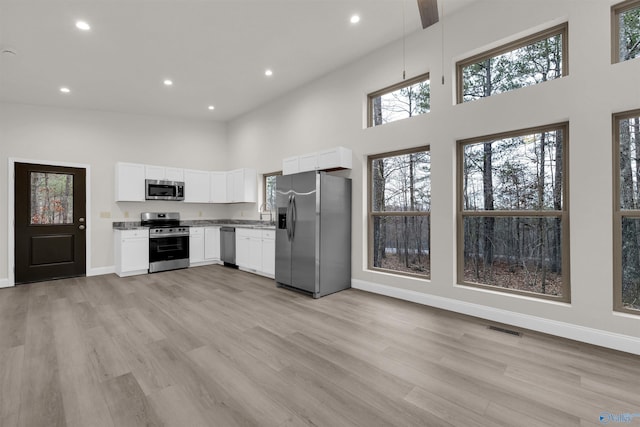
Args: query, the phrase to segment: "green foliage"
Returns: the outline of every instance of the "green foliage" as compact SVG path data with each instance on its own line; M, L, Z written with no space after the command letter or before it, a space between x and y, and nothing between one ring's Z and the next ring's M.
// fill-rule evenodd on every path
M559 34L490 58L469 65L463 68L463 98L464 102L478 99L551 80L562 76L562 36Z
M624 61L636 58L640 56L640 7L623 12L619 16L619 60Z

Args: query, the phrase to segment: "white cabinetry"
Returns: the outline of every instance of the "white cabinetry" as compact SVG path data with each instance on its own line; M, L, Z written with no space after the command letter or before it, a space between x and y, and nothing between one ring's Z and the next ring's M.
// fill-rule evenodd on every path
M206 227L205 230L204 242L205 242L204 252L204 256L206 261L220 261L220 227L217 226L213 227Z
M220 261L220 227L216 226L208 227L189 227L190 237L189 243L190 253L190 266L194 266L212 264Z
M303 155L299 156L299 170L300 172L316 170L318 169L318 164L317 153L310 153Z
M352 150L344 147L336 147L331 149L318 152L317 156L318 170L341 169L352 169Z
M190 266L194 266L195 264L202 263L204 260L205 245L204 240L204 227L189 227L189 256Z
M321 151L283 159L283 173L284 175L315 170L325 170L348 169L352 169L352 150L344 147L336 147L331 149Z
M274 277L275 273L275 230L262 230L262 272L266 275L270 277Z
M273 277L275 272L275 230L269 230L236 228L236 263L240 269L271 277Z
M227 180L226 185L227 192L226 197L227 202L231 203L250 202L256 203L257 199L257 173L255 169L242 168L227 172L226 179Z
M118 162L115 167L115 201L145 201L145 165L141 164L126 163Z
M215 203L227 203L227 172L222 172L210 172L210 202Z
M116 274L121 277L147 273L149 266L149 233L148 229L137 229L133 230L114 230L114 247L115 269Z
M210 198L210 174L208 171L192 170L184 169L185 195L184 203L208 203Z
M253 230L240 228L236 228L236 265L241 268L245 269L249 268L250 261L249 260L249 248L251 235Z
M300 157L296 156L295 157L291 157L283 159L283 175L286 175L298 173L300 171L299 162L299 158Z
M184 181L184 170L180 168L148 165L145 165L145 179L157 180L178 181Z

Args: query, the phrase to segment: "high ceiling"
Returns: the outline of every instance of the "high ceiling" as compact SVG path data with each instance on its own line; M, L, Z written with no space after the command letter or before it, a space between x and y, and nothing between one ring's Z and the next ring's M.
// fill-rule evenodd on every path
M420 28L419 14L415 0L44 0L0 0L0 52L0 98L0 102L19 103L145 114L154 114L226 121L262 105L279 96ZM439 0L445 3L447 15L473 0ZM80 31L74 24L82 19L91 25L90 31ZM353 14L359 14L362 20L355 25L349 22ZM274 70L271 77L264 76L266 68ZM173 86L164 86L164 79L172 79ZM60 93L60 87L69 87L70 93Z

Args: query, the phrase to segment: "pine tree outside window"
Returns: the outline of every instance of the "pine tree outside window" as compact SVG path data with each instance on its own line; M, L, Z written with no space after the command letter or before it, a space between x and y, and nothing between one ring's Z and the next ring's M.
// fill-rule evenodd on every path
M640 0L629 0L612 6L612 63L622 62L640 57Z
M568 169L568 123L547 126L459 141L458 146L458 253L457 260L459 284L498 290L560 301L570 301L568 241L569 219L567 189Z
M383 271L390 273L417 276L421 278L430 278L430 226L431 164L429 147L418 148L374 155L368 158L368 220L369 234L368 269Z
M370 94L368 96L368 127L373 127L422 114L426 113L430 111L430 87L429 74L427 73L411 79Z
M566 23L521 39L458 62L457 67L457 102L461 103L476 100L487 97L566 76L568 72L568 25Z
M614 310L640 315L640 110L616 114L613 118L614 140L614 272Z

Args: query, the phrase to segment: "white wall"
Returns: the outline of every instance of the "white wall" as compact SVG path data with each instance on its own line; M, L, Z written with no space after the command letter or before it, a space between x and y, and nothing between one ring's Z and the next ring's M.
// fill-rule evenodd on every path
M610 65L610 0L486 0L445 19L444 66L442 61L440 24L411 35L406 41L407 78L429 71L432 79L432 113L372 129L364 129L366 94L400 81L402 74L402 44L395 43L328 75L230 123L228 127L229 154L233 162L269 171L281 169L281 158L338 145L349 146L354 151L353 184L353 242L352 265L354 284L409 299L444 306L477 315L602 344L640 353L640 317L612 313L612 113L640 107L640 60ZM556 303L456 285L455 268L455 150L456 140L563 121L570 121L570 236L572 304ZM366 270L366 155L429 144L432 151L432 280L426 281ZM462 105L454 105L453 85L455 61L480 51L568 20L570 75L558 80ZM445 85L439 82L444 73ZM231 216L239 212L231 208Z
M91 265L87 266L88 273L105 271L113 267L113 244L112 221L139 220L141 211L180 211L183 219L216 218L228 216L224 205L194 204L155 201L142 203L130 202L114 202L114 164L119 161L208 170L227 170L226 135L225 125L206 122L139 115L126 115L111 113L7 104L0 104L0 199L0 258L0 282L8 277L7 262L7 248L8 158L15 158L55 162L68 162L90 165L91 225L89 230L91 241Z

